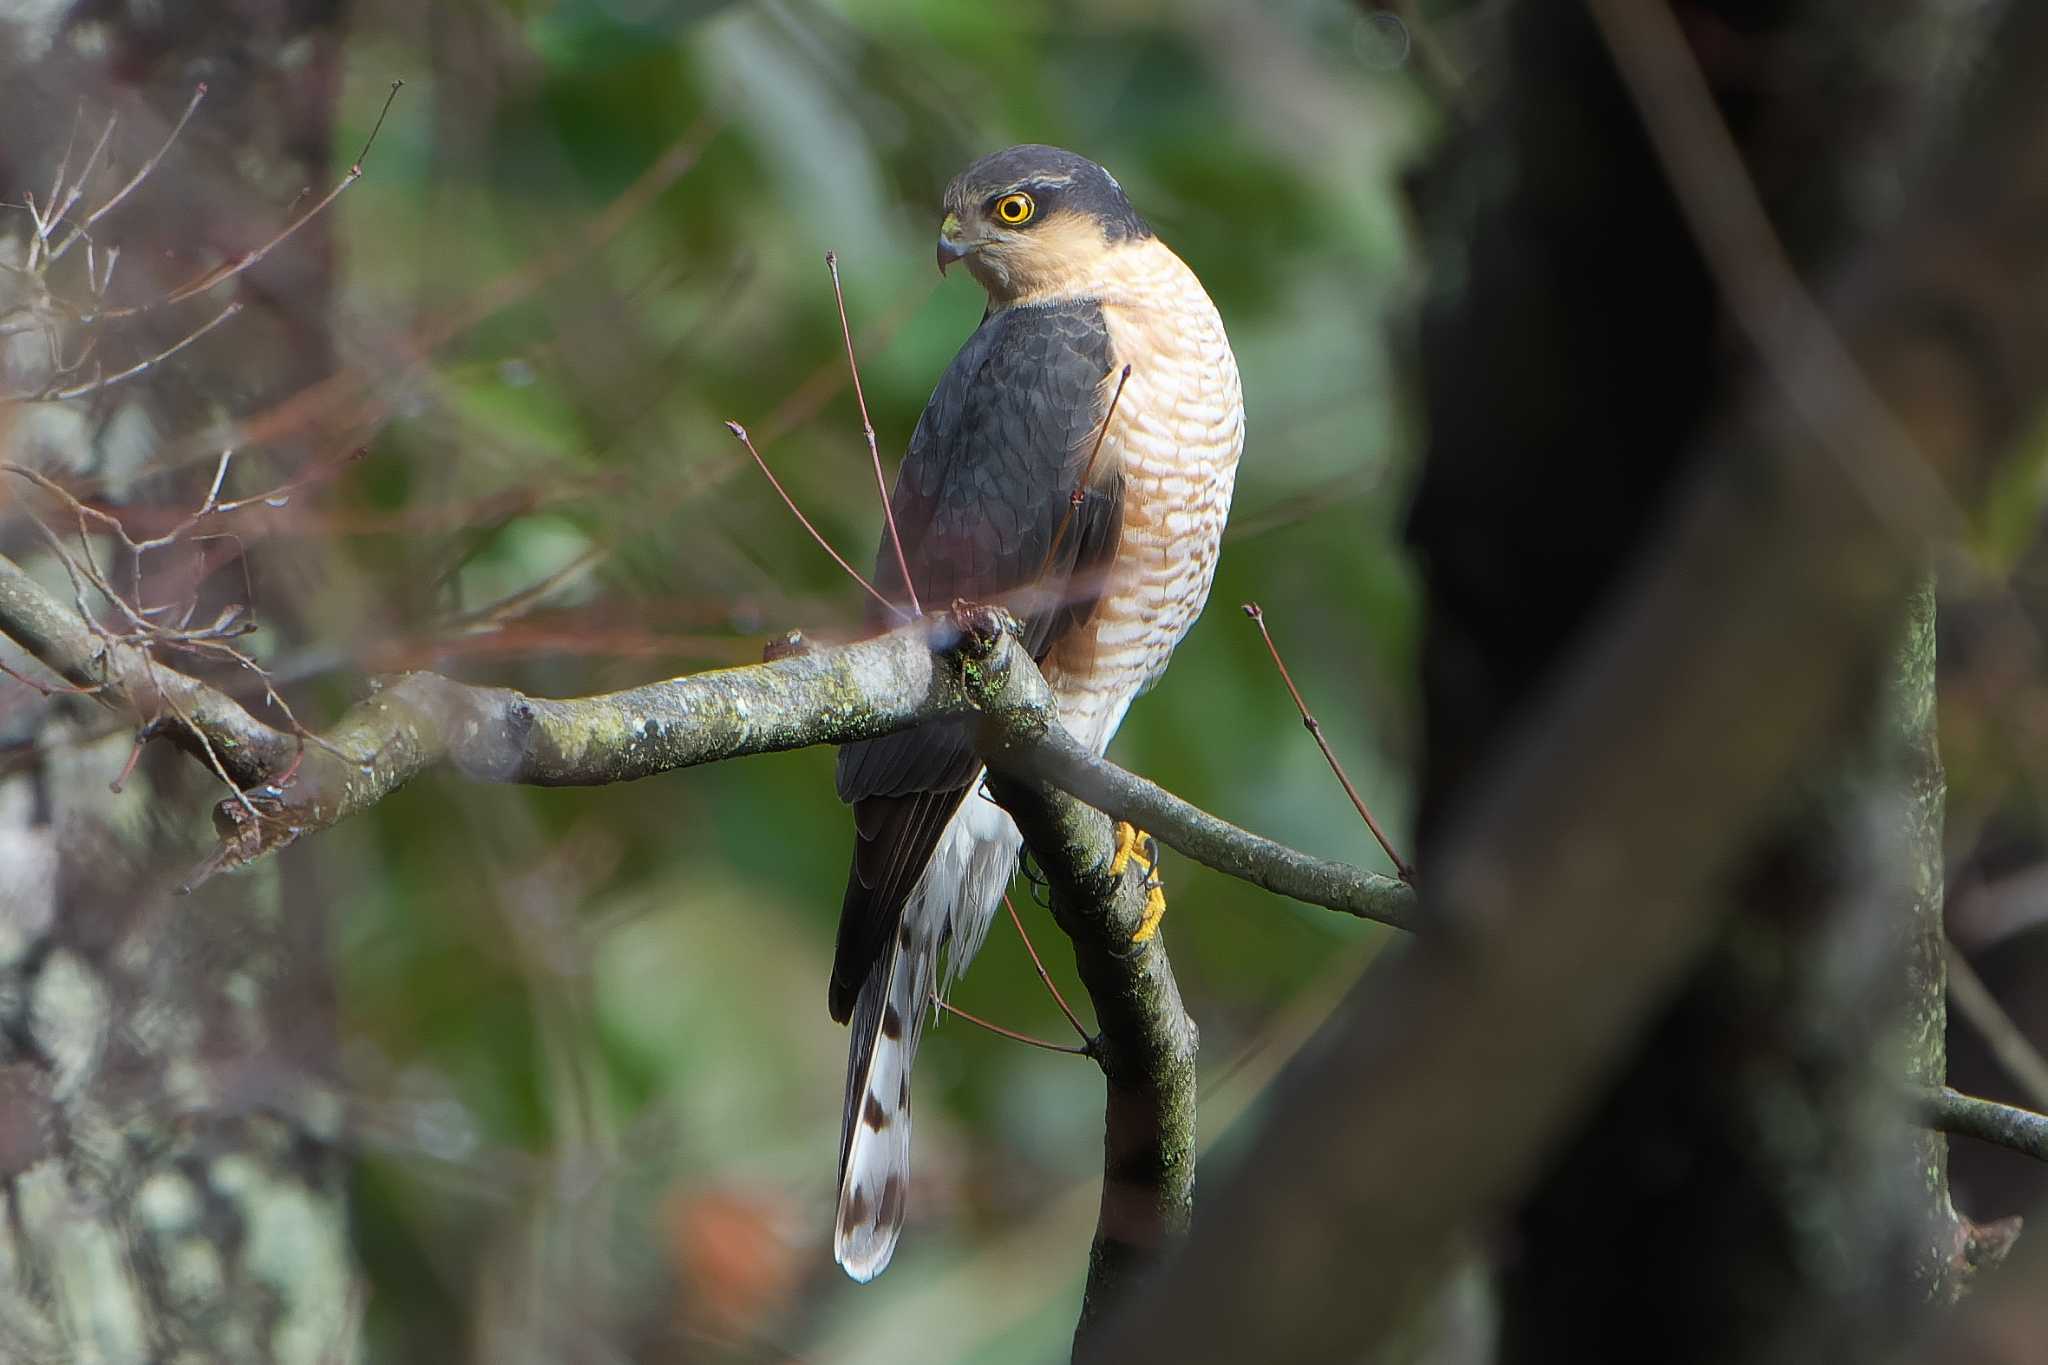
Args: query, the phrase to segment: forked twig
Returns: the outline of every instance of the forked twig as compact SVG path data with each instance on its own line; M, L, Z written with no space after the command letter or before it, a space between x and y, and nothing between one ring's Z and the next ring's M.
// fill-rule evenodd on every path
M898 609L875 586L840 555L802 512L756 449L745 427L736 421L728 420L724 425L741 442L784 503L818 545L887 612L894 616Z
M68 190L63 188L69 161L70 143L60 165L47 216L38 214L37 243L32 243L28 264L32 270L37 266L35 247L40 244L47 260L54 260L54 254L50 253L47 239L83 195L85 184L105 152L118 121L117 115L110 117L100 137Z
M189 346L241 312L245 306L238 300L228 304L220 313L159 352L111 375L96 376L93 380L61 389L48 390L35 396L35 401L66 401L78 398L138 376Z
M1078 1056L1092 1056L1092 1048L1059 1045L1018 1032L990 1022L953 1005L934 992L930 996L931 1003L937 1008L998 1036L1047 1051Z
M266 242L244 253L231 257L172 290L156 301L103 312L100 316L114 318L136 315L164 305L183 301L209 291L259 263L306 224L326 210L364 174L363 164L402 85L403 80L393 80L383 108L361 152L338 183L310 207L288 221L284 227Z
M1094 1036L1089 1033L1056 986L1038 954L1009 895L1006 891L1003 897L1003 903L1026 948L1041 981L1060 1010L1083 1040L1084 1050L1092 1048Z
M908 566L901 537L896 523L878 448L876 434L865 402L864 391L858 370L835 252L828 250L824 256L833 285L844 346L867 446L870 453L886 526L913 614L922 616L923 612Z
M1356 789L1324 735L1319 722L1309 710L1272 637L1257 602L1245 602L1242 607L1245 614L1256 624L1277 669L1298 710L1305 727L1311 735L1343 789L1375 838L1394 866L1400 879L1413 886L1416 870L1398 853Z
M106 201L90 213L65 239L49 253L49 259L54 261L60 258L103 217L117 207L155 170L185 127L208 90L206 82L199 82L181 115L155 154L145 161L130 179Z

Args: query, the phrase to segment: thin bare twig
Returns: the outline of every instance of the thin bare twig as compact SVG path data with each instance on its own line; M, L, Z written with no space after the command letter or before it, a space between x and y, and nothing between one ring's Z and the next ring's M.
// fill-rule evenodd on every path
M1946 946L1948 994L1960 1012L1985 1041L2009 1077L2020 1086L2034 1107L2048 1112L2048 1062L2002 1006L1957 946L1949 942Z
M1025 928L1008 892L1003 895L1003 903L1031 959L1041 981L1058 1007L1083 1041L1085 1047L1092 1047L1093 1037L1077 1017L1050 976Z
M206 292L258 264L306 224L322 213L364 175L363 164L403 81L393 81L383 110L358 156L341 179L313 205L289 220L283 228L261 245L223 261L155 301L102 312L97 316L111 318L132 316L166 305L180 302Z
M46 683L29 676L0 661L0 675L5 675L36 691L46 698L60 693L75 695L92 695L100 691L104 684L81 686L68 683L55 685Z
M724 424L743 445L786 506L818 545L892 617L897 613L897 607L837 552L802 512L756 449L745 427L736 421L729 420Z
M110 116L100 137L61 200L54 203L49 226L53 228L66 217L84 194L85 185L105 153L118 122L118 115Z
M111 375L97 376L91 381L61 389L49 390L35 396L34 401L69 401L134 378L181 351L242 311L244 306L238 299L230 303L217 315L161 351Z
M1084 503L1087 489L1101 448L1132 372L1132 364L1126 363L1122 368L1112 399L1097 430L1088 459L1077 482L1069 494L1069 501L1050 543L1040 572L1041 578L1048 571L1076 512Z
M1413 885L1416 870L1398 853L1356 789L1323 733L1319 722L1309 710L1271 635L1257 602L1245 602L1241 608L1258 628L1273 661L1308 730L1346 794L1378 843L1394 865L1401 880Z
M136 731L128 756L118 774L109 785L109 790L112 794L119 795L138 764L142 753L150 737L151 727L145 725Z
M826 251L825 260L832 281L848 366L862 422L864 436L870 453L886 526L913 614L922 616L923 612L908 566L901 537L896 523L878 448L875 430L870 419L858 370L835 252Z
M58 260L103 217L117 207L155 170L189 121L208 91L208 84L200 81L182 113L156 153L143 163L130 179L106 201L90 213L66 239L50 252L49 260ZM108 268L109 279L111 272L111 261Z
M960 1018L966 1022L998 1036L1043 1050L1070 1055L1084 1056L1091 1055L1089 1048L1056 1044L1006 1028L979 1017L952 1004L934 992L930 996L931 1003L940 1010Z

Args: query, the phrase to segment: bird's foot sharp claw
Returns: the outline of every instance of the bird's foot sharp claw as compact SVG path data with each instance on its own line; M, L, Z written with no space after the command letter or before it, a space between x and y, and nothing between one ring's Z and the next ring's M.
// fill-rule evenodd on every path
M1156 935L1166 909L1165 891L1158 874L1158 850L1155 845L1148 850L1146 846L1152 844L1151 837L1128 822L1120 821L1115 824L1115 851L1109 866L1111 876L1121 876L1133 863L1146 874L1147 898L1140 924L1131 937L1133 943L1145 943Z

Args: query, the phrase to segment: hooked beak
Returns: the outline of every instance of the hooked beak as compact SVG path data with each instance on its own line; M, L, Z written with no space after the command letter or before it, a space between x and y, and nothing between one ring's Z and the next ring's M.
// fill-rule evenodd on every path
M936 252L936 258L939 271L943 278L949 266L958 262L975 250L976 244L963 242L960 237L961 225L957 215L949 213L942 222Z

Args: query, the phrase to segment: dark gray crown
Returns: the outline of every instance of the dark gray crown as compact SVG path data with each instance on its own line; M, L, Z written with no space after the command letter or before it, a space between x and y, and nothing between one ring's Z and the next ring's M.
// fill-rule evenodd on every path
M1039 204L1041 218L1059 210L1077 211L1095 218L1111 241L1152 235L1149 228L1137 214L1115 178L1100 165L1071 151L1043 144L1022 144L983 157L958 175L946 191L946 208L954 212L986 207L1003 194L1019 188L1030 193Z

